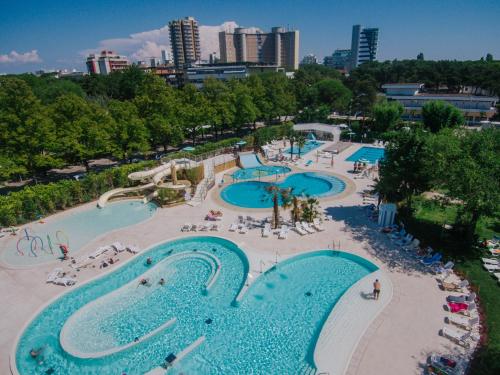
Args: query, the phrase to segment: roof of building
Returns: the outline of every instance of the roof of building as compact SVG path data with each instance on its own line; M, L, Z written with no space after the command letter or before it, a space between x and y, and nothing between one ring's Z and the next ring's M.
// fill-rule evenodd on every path
M320 123L305 123L301 124L294 124L292 128L296 131L319 131L327 133L340 133L341 131L340 127L335 125L326 124Z

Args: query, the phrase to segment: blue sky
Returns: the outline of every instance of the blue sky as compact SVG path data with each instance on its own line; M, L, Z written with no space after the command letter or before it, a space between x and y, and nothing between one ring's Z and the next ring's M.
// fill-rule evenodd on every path
M111 48L134 59L156 55L161 48L168 47L168 34L165 26L169 20L190 15L195 17L201 25L215 26L205 29L205 51L216 48L214 36L218 30L217 26L231 20L242 26L255 26L264 30L280 25L293 27L300 30L300 55L313 53L321 58L336 49L350 47L351 26L357 23L367 26L380 28L378 60L412 58L422 51L427 59L477 59L489 52L500 59L500 21L500 0L494 0L312 0L255 0L249 1L195 0L119 0L53 1L39 0L16 1L0 0L0 73L32 71L39 68L73 68L84 69L84 54L102 48Z

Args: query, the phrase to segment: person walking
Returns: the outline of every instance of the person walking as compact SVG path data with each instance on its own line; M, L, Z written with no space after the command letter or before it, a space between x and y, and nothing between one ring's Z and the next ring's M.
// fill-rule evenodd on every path
M378 300L379 298L380 293L381 289L381 284L377 278L373 284L373 296L375 300Z

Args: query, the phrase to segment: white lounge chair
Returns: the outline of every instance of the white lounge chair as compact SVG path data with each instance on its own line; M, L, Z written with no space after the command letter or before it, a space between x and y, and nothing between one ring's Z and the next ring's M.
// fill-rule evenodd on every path
M244 225L240 225L239 229L239 233L242 234L246 234L248 232L248 228L247 226L243 224Z
M471 333L467 331L464 331L449 327L444 326L441 331L443 336L446 337L451 340L460 345L468 348L470 345L471 337Z
M284 225L282 225L279 233L278 236L279 239L286 239L288 234L288 226Z
M271 230L270 224L268 223L266 223L263 228L262 231L262 237L266 237L266 238L270 236Z
M64 286L70 286L75 284L76 282L76 280L72 278L66 277L58 277L60 278L56 278L53 282L54 284Z
M197 224L193 224L192 226L191 224L190 231L195 232L199 229L198 228Z
M459 282L449 281L446 279L441 282L441 284L445 290L452 291L458 291L468 287L469 283L467 279L465 279Z
M311 228L307 222L303 221L302 223L301 221L301 224L304 229L305 230L309 233L312 234L317 232L312 228Z
M142 251L138 246L134 245L131 245L127 247L127 249L130 253L135 254L137 254Z
M296 221L294 229L298 234L302 236L302 235L306 235L307 233L302 227L300 223Z
M500 261L496 259L488 258L481 258L483 263L486 264L496 265L500 265Z
M61 269L63 268L56 268L51 272L50 272L47 278L46 282L48 283L52 283L61 276L63 270Z
M465 316L454 314L450 314L447 319L449 323L458 326L467 330L471 330L473 329L475 325L479 323L479 317L477 316L472 318Z
M187 223L186 223L181 227L181 231L184 232L186 232L190 230L191 226L191 224Z
M465 303L473 302L476 298L476 293L473 292L468 295L453 296L451 295L447 297L447 300L448 302Z
M316 217L313 221L312 225L314 229L316 229L318 231L324 231L325 229L322 224L320 220L317 218Z
M402 247L402 249L408 252L417 250L419 248L420 244L420 240L414 238L411 243L407 245Z
M219 224L215 223L213 223L210 227L210 231L219 231Z
M500 271L500 265L496 264L487 264L483 263L483 268L489 272L492 273L496 273L494 272Z
M118 242L114 242L111 246L115 250L119 253L120 253L126 250L126 246L122 244L123 243L116 241Z
M197 225L197 230L200 231L206 231L208 230L208 226L206 224L202 223L198 224Z
M105 247L100 247L93 253L89 256L89 258L94 259L96 259L111 249L109 246L103 246Z
M229 228L230 233L231 232L235 232L238 228L238 224L234 223L232 223Z
M454 262L450 261L449 261L447 263L443 265L444 266L438 265L434 270L436 274L449 274L453 268L454 266Z
M328 221L333 221L333 219L332 215L325 215L325 220Z

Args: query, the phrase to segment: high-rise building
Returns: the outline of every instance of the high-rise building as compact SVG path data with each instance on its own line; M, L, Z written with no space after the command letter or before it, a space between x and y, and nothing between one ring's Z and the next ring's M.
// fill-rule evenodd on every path
M301 62L301 65L313 65L318 63L317 58L314 54L309 54L305 56L304 56Z
M237 28L232 32L223 31L219 33L220 57L221 62L225 63L244 62L250 62L260 64L273 64L290 70L294 70L298 69L299 61L299 30L288 31L280 27L273 27L270 33L265 33L253 29Z
M349 65L351 57L351 49L336 49L331 56L326 56L324 59L324 65L337 69L342 70L347 69Z
M169 63L169 60L168 51L164 50L161 50L161 63L164 65Z
M89 55L86 61L87 69L90 74L99 74L106 75L116 71L119 71L127 68L129 65L127 58L122 56L118 55L112 51L101 51L101 54L97 56L94 54Z
M365 62L376 60L376 56L378 44L379 28L364 28L360 25L354 25L352 30L351 57L350 68L353 69Z
M173 20L169 22L170 39L173 59L175 66L179 69L201 60L201 54L198 22L192 17L186 17L185 19Z

